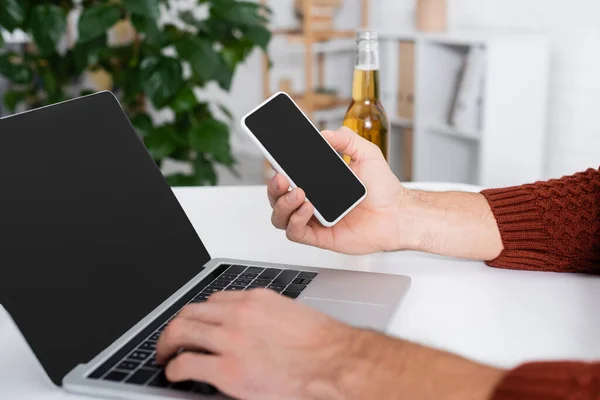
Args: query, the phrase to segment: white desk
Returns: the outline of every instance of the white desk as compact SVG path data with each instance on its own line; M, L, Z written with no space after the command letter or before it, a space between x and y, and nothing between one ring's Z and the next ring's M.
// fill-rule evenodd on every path
M283 233L274 229L270 223L270 210L263 187L177 189L176 194L212 256L300 264L320 267L341 268L409 275L413 278L412 286L392 327L391 334L453 352L494 365L508 367L533 359L600 359L600 317L597 308L600 303L600 278L561 274L506 271L489 268L482 263L450 259L412 252L381 254L363 257L345 256L288 242ZM51 385L34 357L5 318L0 317L0 399L83 399L83 396L69 395Z

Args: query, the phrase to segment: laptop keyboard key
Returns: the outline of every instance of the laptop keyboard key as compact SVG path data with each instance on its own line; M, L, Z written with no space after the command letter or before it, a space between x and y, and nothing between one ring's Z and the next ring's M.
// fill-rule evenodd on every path
M273 283L280 284L287 284L289 283L298 275L299 271L291 270L285 270L274 279Z
M220 291L222 291L222 289L223 288L219 287L210 286L203 289L202 293L212 293Z
M129 373L128 372L112 371L111 370L103 379L105 380L117 382L121 382L127 377Z
M304 285L308 285L311 281L311 279L307 278L297 278L293 280L292 283L297 284Z
M218 277L219 279L230 280L236 279L239 275L237 274L223 273L225 274L222 274Z
M229 291L241 291L245 290L246 286L241 286L231 285L224 290Z
M149 369L141 368L126 380L127 383L139 384L142 385L149 381L154 375L158 371L151 369Z
M301 294L301 292L291 291L287 290L282 292L282 295L286 296L290 298L295 299Z
M288 285L287 290L292 291L302 292L306 287L306 285L293 284L289 284L291 285Z
M313 279L316 275L317 277L317 273L311 272L301 272L298 277L301 278L306 278Z
M240 278L245 279L249 279L251 280L256 278L260 274L254 273L244 273L240 275Z
M271 282L271 280L265 279L257 279L252 282L253 287L254 286L267 287Z
M122 370L125 371L131 371L136 369L140 364L140 362L130 361L126 360L117 365L116 369Z
M246 266L238 265L231 265L225 272L225 273L234 274L239 274L243 272L247 268Z
M156 369L154 370L162 368L162 365L157 364L156 361L156 357L154 353L152 356L147 359L143 366L145 368Z
M281 271L283 270L272 268L268 268L259 275L259 279L267 279L271 280L278 276Z
M140 345L139 349L146 350L154 351L156 348L156 342L150 341L146 341Z
M169 386L170 384L165 375L164 371L160 371L148 384L148 386L158 387L162 387L164 388Z
M252 281L251 279L240 279L242 278L236 280L231 284L235 285L240 286L245 286L249 285Z
M160 338L161 332L154 332L149 338L148 340L156 341Z
M268 288L277 291L283 291L286 287L286 285L284 284L272 284L268 286Z
M209 299L210 294L201 294L193 298L192 302L203 302Z
M263 272L264 270L264 268L256 267L248 267L245 272L246 273L252 273L259 274Z
M151 352L136 350L126 357L131 360L140 361L145 361L151 354Z
M210 284L210 286L218 288L224 288L230 284L231 282L232 281L222 280L216 280Z

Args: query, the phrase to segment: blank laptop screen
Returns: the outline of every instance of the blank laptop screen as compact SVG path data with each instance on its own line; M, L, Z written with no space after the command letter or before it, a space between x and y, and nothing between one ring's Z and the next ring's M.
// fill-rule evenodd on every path
M106 92L0 120L0 302L11 315L50 377L57 384L76 365L90 360L197 274L210 257L179 204L112 94Z

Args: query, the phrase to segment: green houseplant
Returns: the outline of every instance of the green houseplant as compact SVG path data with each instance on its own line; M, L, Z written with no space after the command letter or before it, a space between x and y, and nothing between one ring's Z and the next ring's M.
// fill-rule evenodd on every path
M216 184L215 162L231 167L235 164L230 147L230 112L222 105L198 100L194 90L215 81L223 90L229 90L237 66L257 47L266 51L271 35L266 25L270 16L269 9L253 2L233 0L196 0L196 7L183 11L176 9L166 0L56 0L52 1L14 0L0 0L0 27L10 31L20 29L29 34L33 43L23 52L0 51L0 74L13 83L13 88L4 94L3 101L8 110L13 110L22 103L29 108L50 104L87 93L78 89L83 76L90 71L101 71L109 78L112 88L159 167L166 158L189 163L191 172L174 174L167 177L168 182L175 186ZM108 34L115 24L127 24L133 33L131 41L109 46ZM155 124L149 114L146 105L149 101L156 109L171 108L174 116L168 123ZM68 16L79 12L75 38L66 44L69 30ZM158 23L162 13L170 14L172 23ZM205 12L198 16L198 10Z

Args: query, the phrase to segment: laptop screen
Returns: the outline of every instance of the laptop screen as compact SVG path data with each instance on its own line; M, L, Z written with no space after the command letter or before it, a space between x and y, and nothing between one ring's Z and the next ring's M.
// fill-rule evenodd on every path
M94 95L0 120L0 302L11 315L51 379L59 386L63 377L76 365L90 360L197 274L210 257L178 202L112 94L104 92Z

